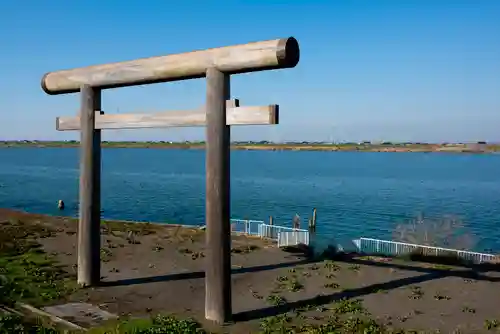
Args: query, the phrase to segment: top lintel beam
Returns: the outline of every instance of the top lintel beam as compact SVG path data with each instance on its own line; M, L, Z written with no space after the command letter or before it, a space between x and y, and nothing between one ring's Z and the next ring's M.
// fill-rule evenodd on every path
M95 88L105 89L190 79L205 77L207 68L214 67L227 74L235 74L295 67L299 61L300 55L299 44L294 37L285 38L203 50L185 53L161 56L114 63L77 68L46 73L43 77L41 83L42 89L48 94L53 95L79 92L81 85L89 85Z

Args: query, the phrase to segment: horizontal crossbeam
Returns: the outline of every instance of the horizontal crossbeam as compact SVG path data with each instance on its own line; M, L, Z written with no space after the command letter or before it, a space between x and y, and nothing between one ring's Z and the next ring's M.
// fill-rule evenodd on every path
M300 58L299 44L294 37L285 38L209 49L185 53L139 59L129 61L113 63L49 72L43 76L41 84L44 91L48 94L61 94L78 92L83 84L89 85L95 88L102 89L113 88L182 80L205 77L207 68L214 67L227 74L235 74L284 68L291 68L296 66Z
M95 129L125 129L148 128L185 127L206 126L206 114L203 107L199 110L187 111L170 111L148 114L109 114L95 115ZM236 125L270 125L279 123L279 109L278 105L261 106L238 106L237 100L229 100L226 115L226 124L231 126ZM80 118L76 116L68 117L57 117L56 122L56 129L59 131L80 130Z

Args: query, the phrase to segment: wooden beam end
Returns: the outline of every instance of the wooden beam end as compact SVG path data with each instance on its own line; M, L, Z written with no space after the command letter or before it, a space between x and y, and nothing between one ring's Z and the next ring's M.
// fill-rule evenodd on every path
M279 105L270 105L269 107L270 111L269 115L270 119L269 120L269 124L274 125L279 124Z

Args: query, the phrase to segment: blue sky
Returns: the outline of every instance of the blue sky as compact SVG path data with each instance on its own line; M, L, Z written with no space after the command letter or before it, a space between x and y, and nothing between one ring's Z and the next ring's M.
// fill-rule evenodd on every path
M0 82L0 139L76 139L79 133L55 131L55 117L77 113L78 94L48 96L40 89L40 79L45 72L69 68L291 36L298 38L301 49L301 60L296 68L232 76L232 95L247 105L280 104L280 125L272 126L234 127L232 133L233 140L323 140L346 141L372 140L413 141L500 141L500 18L500 1L363 0L339 1L240 1L186 0L182 1L48 0L3 1L0 5L0 62L2 78ZM197 108L205 102L204 79L103 91L103 110L108 113L142 112ZM204 138L204 128L129 130L105 131L104 140L191 140Z

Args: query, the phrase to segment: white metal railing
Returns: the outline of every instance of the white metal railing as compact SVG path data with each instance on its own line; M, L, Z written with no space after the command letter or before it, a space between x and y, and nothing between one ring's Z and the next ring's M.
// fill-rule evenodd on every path
M359 251L365 253L372 253L395 256L396 255L402 255L411 253L417 251L421 252L420 254L427 256L454 256L477 264L491 261L496 258L496 255L484 253L475 252L431 246L422 245L400 242L367 238L362 238L355 240L353 240L354 244L358 247Z
M260 224L259 227L259 236L263 238L266 238L271 239L277 241L280 232L292 232L294 231L305 232L309 233L308 230L291 228L289 227L280 226L276 225Z
M301 244L305 245L309 245L309 231L305 230L297 230L293 231L279 231L277 241L278 247L296 246Z
M256 220L233 219L232 219L230 220L231 224L231 232L247 234L248 235L259 235L260 228L258 227L262 224L264 224L264 221Z
M255 235L263 238L270 239L278 243L278 247L292 246L302 244L309 245L310 239L309 231L304 229L299 229L275 225L269 225L260 220L238 219L230 219L231 227L231 233L239 233L249 235Z

